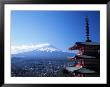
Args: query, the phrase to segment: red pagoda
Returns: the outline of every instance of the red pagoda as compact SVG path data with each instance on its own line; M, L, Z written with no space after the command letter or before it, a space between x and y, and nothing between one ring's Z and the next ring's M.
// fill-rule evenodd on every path
M96 42L92 42L90 39L89 30L88 17L86 17L86 41L84 42L76 42L74 46L70 47L69 50L78 50L78 53L73 57L68 58L72 61L77 61L77 63L72 66L65 67L64 72L65 73L66 71L67 76L70 75L68 76L79 77L96 77L100 76L100 44Z

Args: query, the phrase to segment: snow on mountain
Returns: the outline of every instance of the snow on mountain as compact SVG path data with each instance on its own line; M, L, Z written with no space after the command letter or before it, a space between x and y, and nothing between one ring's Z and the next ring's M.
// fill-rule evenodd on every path
M73 53L64 52L62 51L50 44L39 44L37 45L28 45L16 46L12 46L11 51L12 57L16 57L20 58L18 57L29 58L41 58L39 59L44 58L53 58L51 59L56 58L67 58L69 56L73 56Z
M31 45L27 45L13 46L11 48L11 54L15 54L27 52L35 50L40 51L52 52L55 51L62 51L48 43L45 44L41 44Z

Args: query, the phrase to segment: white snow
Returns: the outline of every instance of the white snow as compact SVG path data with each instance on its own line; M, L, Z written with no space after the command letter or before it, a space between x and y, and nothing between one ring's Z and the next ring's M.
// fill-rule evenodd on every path
M42 44L28 45L23 45L11 46L11 54L16 54L26 52L35 50L40 51L44 51L51 52L56 51L60 51L60 50L48 43L44 43L46 44Z

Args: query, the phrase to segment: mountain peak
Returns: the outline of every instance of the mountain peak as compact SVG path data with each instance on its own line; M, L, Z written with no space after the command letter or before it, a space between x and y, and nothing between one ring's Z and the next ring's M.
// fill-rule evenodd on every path
M32 45L34 44L28 45L23 45L15 46L11 46L11 54L16 54L26 52L33 51L37 50L35 51L45 51L49 52L58 51L62 51L52 45L48 43L43 43L45 44L36 44Z

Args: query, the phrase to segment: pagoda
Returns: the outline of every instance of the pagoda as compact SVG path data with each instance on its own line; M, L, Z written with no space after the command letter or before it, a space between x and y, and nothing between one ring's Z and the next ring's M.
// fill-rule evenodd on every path
M72 61L77 61L77 63L76 63L72 66L68 66L64 68L64 73L68 74L67 75L67 76L80 77L96 77L100 76L100 44L98 42L94 42L90 40L89 28L88 17L85 18L86 24L86 38L85 42L76 42L75 45L74 45L68 49L71 50L78 50L78 54L77 52L76 55L73 57L68 58Z

